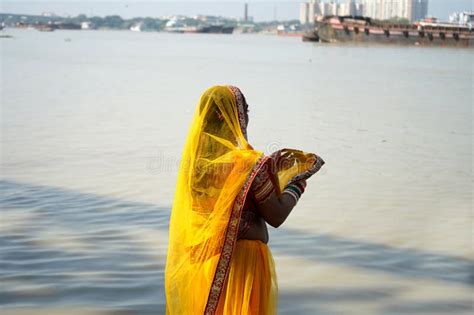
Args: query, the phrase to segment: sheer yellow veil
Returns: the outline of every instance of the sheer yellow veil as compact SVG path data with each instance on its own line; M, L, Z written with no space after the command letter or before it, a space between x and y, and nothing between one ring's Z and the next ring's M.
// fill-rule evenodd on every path
M240 199L241 205L237 205L237 197L246 182L250 184L250 176L263 162L263 153L252 149L246 140L243 113L242 95L237 88L222 86L213 86L202 95L194 115L182 156L170 222L169 244L165 275L167 314L203 314L208 303L208 308L212 307L210 299L218 300L219 296L211 297L211 285L223 283L226 275L224 270L218 275L218 262L225 263L226 255L230 258L236 237L240 214L245 196Z
M167 314L214 314L226 279L231 256L236 242L241 213L247 193L256 174L262 167L273 166L280 191L290 181L307 177L315 173L321 164L314 154L308 154L295 150L283 150L276 153L271 158L252 148L247 142L244 106L244 98L239 89L231 86L214 86L204 92L196 109L184 148L176 185L176 189L170 221L169 243L165 274L165 282Z

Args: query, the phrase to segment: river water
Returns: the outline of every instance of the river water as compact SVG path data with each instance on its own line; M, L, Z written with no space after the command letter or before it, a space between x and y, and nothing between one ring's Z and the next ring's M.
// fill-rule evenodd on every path
M377 46L334 46L300 42L301 39L259 35L225 35L140 33L116 31L56 31L51 33L6 29L14 38L1 40L1 138L0 305L3 314L109 314L163 314L165 308L163 282L169 215L180 154L194 108L203 90L217 83L240 86L250 105L249 143L267 153L287 146L321 154L327 163L309 182L307 191L283 227L270 230L270 247L274 255L279 280L279 314L470 314L472 310L473 265L472 222L473 51L467 50Z

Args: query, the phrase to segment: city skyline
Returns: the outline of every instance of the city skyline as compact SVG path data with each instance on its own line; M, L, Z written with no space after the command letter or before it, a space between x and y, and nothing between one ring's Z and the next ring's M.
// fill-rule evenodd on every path
M211 15L224 16L232 18L244 18L244 5L248 2L248 16L257 21L284 20L294 20L299 19L301 1L234 1L230 0L210 1L189 0L185 1L145 1L141 0L117 1L108 0L92 1L63 0L59 1L39 0L34 1L14 0L5 0L0 3L0 12L7 13L32 14L41 14L45 12L53 12L61 16L84 14L91 16L119 15L125 18L130 18L138 16L150 16L155 17L169 15ZM446 20L451 12L466 10L473 10L472 0L429 0L428 14ZM344 4L347 0L340 0Z

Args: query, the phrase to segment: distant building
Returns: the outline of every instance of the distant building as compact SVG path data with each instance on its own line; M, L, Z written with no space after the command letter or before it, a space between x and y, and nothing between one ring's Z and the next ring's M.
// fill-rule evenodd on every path
M335 16L339 15L339 6L338 2L331 1L329 8L330 6L330 13L331 15L335 15Z
M411 6L411 11L407 12L409 13L409 18L407 18L411 21L416 21L421 20L427 16L428 10L428 0L412 0L407 2L411 2L412 8Z
M309 23L312 24L314 23L315 19L316 16L320 15L320 12L319 1L310 1L308 4L308 15Z
M359 12L357 6L358 8L358 4L356 4L354 0L350 0L346 2L348 3L340 3L338 6L337 11L339 16L352 16L361 15L362 12Z
M350 15L349 12L349 5L345 3L342 3L338 5L338 7L337 11L339 16L345 16Z
M329 3L325 2L321 2L319 5L320 9L320 13L322 16L326 16L331 15L331 13Z
M347 12L348 14L346 15L350 15L352 16L357 15L356 2L355 0L349 0L347 4L348 8L348 12Z
M319 0L310 0L312 1L304 2L300 3L300 23L303 24L314 24L315 17L320 15L321 13Z
M356 3L355 6L355 15L360 16L364 15L364 7L362 3Z
M452 23L462 25L472 25L474 22L474 11L470 12L468 11L465 11L461 12L456 12L452 13L449 17L449 21Z
M339 3L335 0L329 0L324 2L322 1L317 1L315 5L317 6L317 11L316 15L319 16L340 15L347 15L349 12L349 3ZM350 2L350 0L347 1Z
M362 15L376 19L384 20L397 17L406 19L410 21L416 21L421 20L427 15L428 9L428 0L338 0L327 0L323 1L315 0L310 1L305 1L300 4L300 20L301 24L313 23L315 16L328 16L332 15L341 16L354 15L358 16Z
M300 3L300 19L299 19L301 24L308 24L309 3L305 2L301 2L303 3Z
M361 2L364 8L363 15L376 19L384 20L394 18L396 17L408 19L410 21L417 21L423 19L427 15L428 9L428 0L362 0Z

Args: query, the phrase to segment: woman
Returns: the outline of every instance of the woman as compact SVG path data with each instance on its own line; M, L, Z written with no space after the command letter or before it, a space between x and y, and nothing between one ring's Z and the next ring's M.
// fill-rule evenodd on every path
M170 236L165 275L167 314L276 314L277 286L273 259L267 246L268 234L266 223L278 227L284 222L304 191L306 184L305 180L316 172L325 163L318 156L297 151L285 149L268 156L252 148L247 142L248 106L239 88L228 86L216 86L207 90L202 96L194 117L184 149L178 177L175 197L170 222Z

